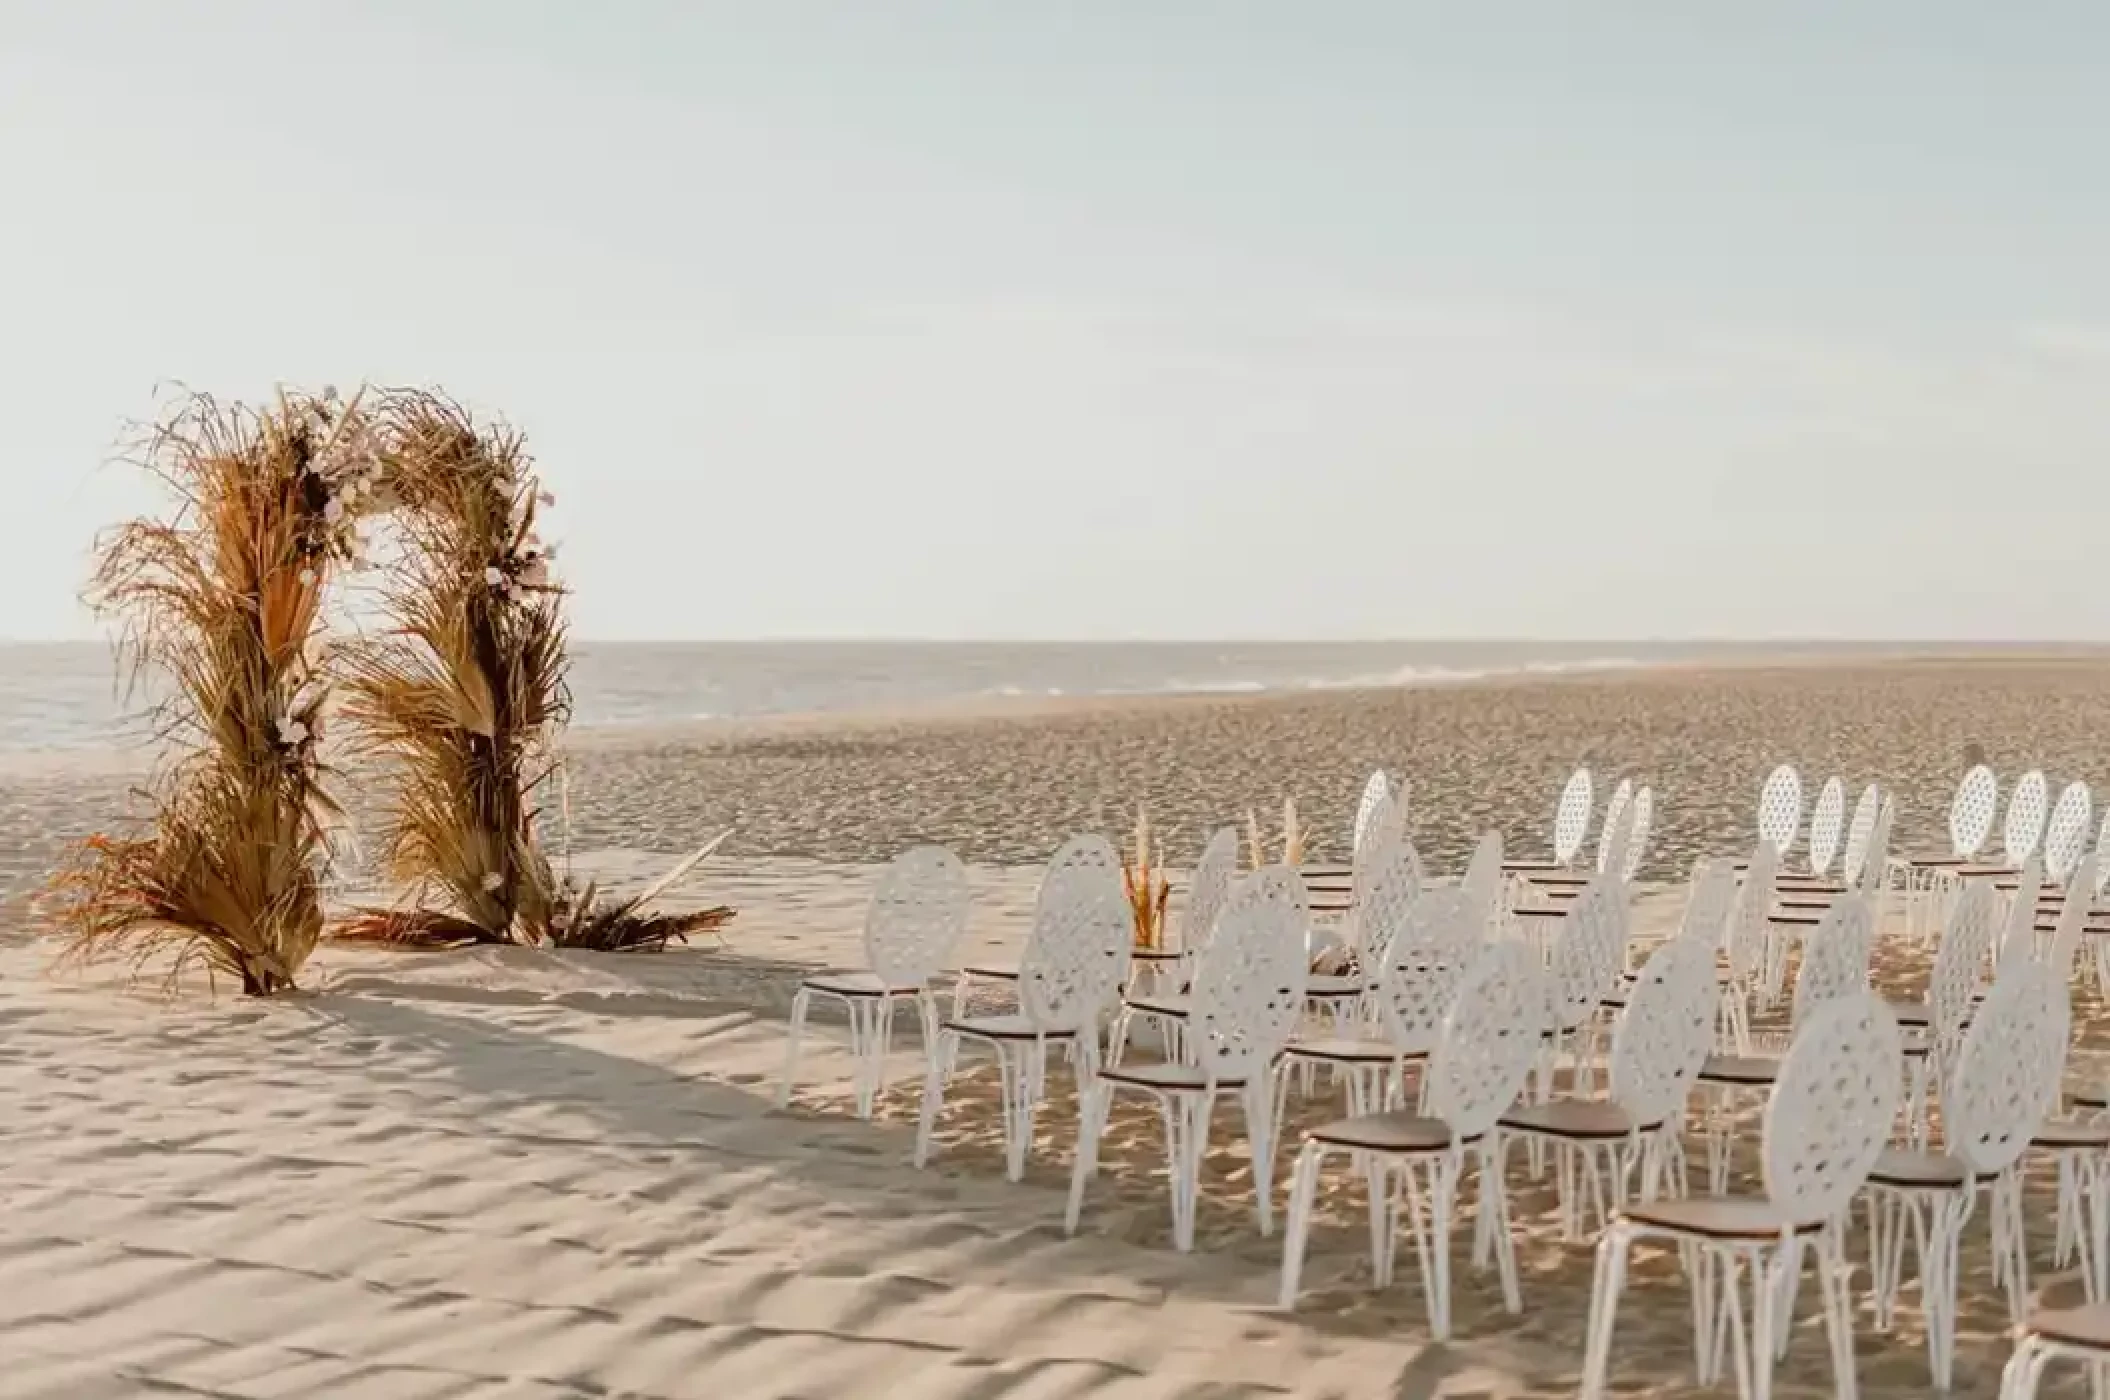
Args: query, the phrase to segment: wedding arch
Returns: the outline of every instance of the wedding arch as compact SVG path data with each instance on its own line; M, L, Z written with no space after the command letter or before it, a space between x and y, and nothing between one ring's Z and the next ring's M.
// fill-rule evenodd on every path
M645 894L611 902L557 872L539 835L540 806L558 771L557 740L570 714L563 598L536 516L550 504L517 432L479 424L451 399L421 389L363 392L345 403L327 389L256 409L193 396L146 434L134 458L173 495L165 516L131 520L101 541L88 601L121 624L120 651L131 679L156 678L166 691L152 712L167 754L145 791L150 824L121 836L92 836L55 878L48 908L72 958L128 953L141 965L169 955L172 979L199 965L256 996L285 991L324 935L427 946L500 942L619 949L652 948L725 923L731 909L652 913L647 904L712 849L707 845ZM377 772L388 796L379 846L381 873L406 894L395 907L360 909L328 928L322 890L345 824L322 742L332 724L345 730L332 752ZM324 622L326 600L341 575L378 569L383 625L338 638ZM370 562L371 535L385 521L391 535L388 561Z

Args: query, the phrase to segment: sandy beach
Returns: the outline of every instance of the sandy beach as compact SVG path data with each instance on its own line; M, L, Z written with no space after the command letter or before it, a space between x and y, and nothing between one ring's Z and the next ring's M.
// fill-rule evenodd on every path
M1964 745L1977 742L1999 770L2109 781L2110 660L1992 661L1701 669L1302 696L1039 703L984 710L581 733L571 747L571 844L582 874L633 887L723 824L738 833L686 896L741 908L723 943L652 956L323 951L288 1001L170 999L116 970L49 976L48 949L26 937L26 899L62 842L109 825L135 767L124 759L15 759L0 768L0 871L15 919L0 945L1 1341L9 1397L655 1397L1341 1397L1550 1397L1575 1393L1591 1279L1589 1244L1561 1240L1550 1188L1516 1169L1511 1186L1526 1312L1506 1315L1492 1277L1457 1268L1454 1341L1430 1346L1411 1252L1389 1290L1370 1290L1360 1187L1329 1179L1296 1313L1272 1307L1281 1243L1256 1232L1245 1146L1226 1110L1205 1175L1196 1252L1172 1252L1157 1120L1119 1108L1079 1234L1060 1229L1076 1115L1067 1077L1057 1072L1025 1182L1003 1181L990 1066L962 1066L928 1171L910 1167L916 1057L908 1034L876 1122L854 1119L839 1026L815 1025L791 1109L773 1108L789 996L806 971L854 965L875 863L917 839L946 841L973 865L970 955L1016 950L1040 861L1069 831L1124 828L1142 799L1185 857L1201 831L1296 797L1324 855L1342 852L1354 790L1377 764L1410 777L1416 842L1438 869L1455 871L1476 832L1498 826L1520 853L1543 852L1554 789L1578 760L1653 783L1660 815L1636 930L1653 937L1674 925L1690 860L1748 847L1758 782L1776 761L1896 788L1902 850L1937 846ZM1613 1387L1627 1396L1694 1395L1687 1294L1671 1256L1643 1250L1620 1312ZM1978 1219L1967 1234L1957 1395L1993 1394L2007 1326ZM1863 1394L1919 1397L1929 1389L1915 1293L1910 1283L1896 1334L1857 1334ZM1830 1396L1827 1352L1809 1288L1775 1394ZM2050 1268L2050 1185L2035 1173L2029 1205L2039 1297L2077 1298L2076 1277ZM1891 942L1877 979L1901 995L1924 987L1925 959ZM2110 1023L2091 989L2074 1000L2091 1075ZM1338 1102L1293 1102L1297 1124L1334 1115ZM2068 1370L2042 1393L2079 1394Z

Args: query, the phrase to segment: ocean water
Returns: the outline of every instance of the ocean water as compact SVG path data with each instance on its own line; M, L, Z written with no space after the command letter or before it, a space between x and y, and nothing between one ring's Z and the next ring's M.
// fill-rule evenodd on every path
M788 714L872 711L1000 698L1256 692L1440 684L1503 674L1600 670L1829 650L1833 648L1687 643L1373 642L1365 643L581 643L574 646L575 725L614 726ZM111 650L102 644L0 644L0 753L101 749L143 743L146 728L120 693Z

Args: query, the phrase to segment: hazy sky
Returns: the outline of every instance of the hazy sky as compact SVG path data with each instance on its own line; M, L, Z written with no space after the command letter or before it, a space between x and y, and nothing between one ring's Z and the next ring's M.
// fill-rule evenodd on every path
M133 478L98 465L163 380L252 397L279 383L432 382L525 428L554 491L579 632L598 637L1860 636L2110 638L2103 495L2110 433L2110 7L2098 3L1450 4L1108 0L336 0L0 0L0 636L92 636L75 596L95 529L145 502Z

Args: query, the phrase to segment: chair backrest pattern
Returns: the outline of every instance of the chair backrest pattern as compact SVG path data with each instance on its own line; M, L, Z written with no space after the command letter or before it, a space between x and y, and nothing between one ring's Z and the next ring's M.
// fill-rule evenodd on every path
M1953 855L1960 860L1975 857L1982 849L1991 832L1997 809L1998 781L1990 767L1981 763L1969 770L1960 782L1951 804L1949 823Z
M1279 866L1266 868L1239 882L1220 912L1218 931L1196 965L1193 1018L1197 1030L1192 1059L1214 1080L1247 1082L1266 1073L1303 1014L1309 959L1307 948L1308 918L1301 882L1294 872Z
M1873 914L1865 895L1849 894L1837 898L1805 940L1802 961L1796 979L1791 1010L1791 1023L1798 1027L1821 1006L1867 990L1873 931Z
M1124 895L1119 854L1105 836L1080 834L1066 842L1052 859L1037 898L1033 926L1021 961L1018 988L1020 1010L1030 1023L1045 1031L1081 1031L1094 1025L1098 1014L1119 994L1133 941L1132 912Z
M1844 815L1844 787L1842 778L1834 774L1824 782L1811 812L1808 845L1809 862L1812 874L1820 877L1826 875L1839 851Z
M1848 1208L1889 1139L1902 1089L1901 1037L1892 1014L1878 997L1865 992L1833 1000L1815 1012L1798 1031L1782 1064L1764 1114L1761 1153L1765 1191L1770 1201L1797 1223L1831 1222Z
M1878 785L1871 783L1863 789L1857 800L1847 833L1842 868L1845 883L1850 887L1858 887L1867 864L1867 860L1882 801Z
M1197 954L1208 946L1215 923L1238 873L1239 840L1236 828L1224 827L1215 832L1206 844L1194 870L1181 918L1181 948Z
M1758 833L1783 859L1793 847L1802 818L1802 793L1800 776L1792 765L1783 763L1772 769L1762 786L1757 812Z
M2065 982L2050 967L2028 962L2001 976L1975 1015L1942 1103L1946 1148L1980 1174L2004 1171L2016 1161L2058 1101L2071 1023L2070 1002Z
M2047 781L2042 771L2033 769L2019 779L2010 796L2002 829L2003 856L2010 866L2019 866L2037 850L2044 828L2048 798Z
M864 949L868 968L889 986L918 986L936 977L952 958L965 933L969 911L969 891L965 867L952 851L937 845L923 845L901 853L884 869L866 914Z
M1572 864L1587 838L1594 803L1593 779L1588 767L1578 767L1564 784L1557 803L1553 828L1553 858L1562 867Z
M1459 1139L1477 1138L1493 1128L1500 1115L1514 1104L1539 1051L1548 997L1535 953L1522 942L1504 941L1486 945L1460 988L1428 1068L1428 1112L1446 1123Z
M2043 847L2047 874L2053 883L2062 887L2067 884L2087 849L2089 830L2093 813L2091 790L2085 781L2075 780L2065 788L2054 806L2045 832Z

